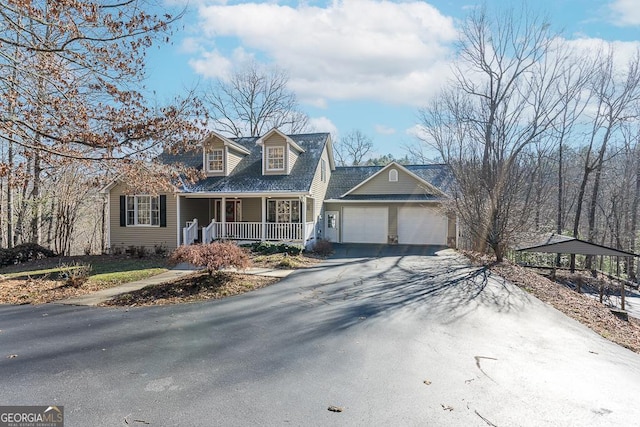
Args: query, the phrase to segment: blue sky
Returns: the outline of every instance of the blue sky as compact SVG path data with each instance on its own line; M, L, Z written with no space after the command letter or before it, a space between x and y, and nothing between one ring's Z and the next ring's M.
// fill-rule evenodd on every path
M479 3L462 0L404 1L351 0L317 1L280 1L164 0L166 9L187 8L187 13L177 27L171 44L152 48L148 55L148 78L145 86L163 100L182 93L197 84L206 85L211 79L227 77L232 69L249 60L274 65L286 70L290 77L290 88L296 93L302 110L309 114L314 130L331 132L336 139L356 128L373 139L376 154L404 155L402 146L416 142L417 110L434 95L450 76L449 62L452 55L460 21ZM623 58L640 48L640 0L538 0L527 5L547 16L564 39L573 40L583 46L595 45L603 40L616 44L616 53ZM515 3L509 0L489 0L484 3L491 10L502 9Z

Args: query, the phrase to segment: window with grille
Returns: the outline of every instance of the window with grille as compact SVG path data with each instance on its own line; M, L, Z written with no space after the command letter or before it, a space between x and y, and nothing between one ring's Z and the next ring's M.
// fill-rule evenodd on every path
M278 171L284 170L284 154L285 152L284 147L267 147L267 170L271 171L276 170L280 170Z
M224 151L221 149L215 149L207 152L207 168L208 172L224 172Z
M160 209L159 196L139 195L135 195L126 197L126 225L131 226L135 225L160 226Z
M274 223L298 223L301 221L300 210L300 201L296 200L268 200L267 213L267 222Z

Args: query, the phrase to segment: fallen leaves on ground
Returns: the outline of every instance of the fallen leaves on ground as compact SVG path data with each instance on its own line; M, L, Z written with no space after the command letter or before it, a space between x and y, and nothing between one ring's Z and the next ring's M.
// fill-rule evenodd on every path
M195 273L175 281L153 286L149 286L139 290L119 295L99 305L103 306L140 306L163 305L223 298L244 293L270 285L278 281L278 278L269 277L230 272L219 272L210 277L207 273Z
M41 304L92 293L104 288L105 287L98 284L85 283L78 287L66 286L64 281L59 280L37 279L29 279L25 280L7 280L0 282L0 304Z
M118 285L118 283L104 283L98 284L90 282L84 283L78 287L66 286L64 281L54 279L57 275L51 277L11 279L0 281L0 304L42 304L80 296ZM236 278L224 287L214 291L210 289L199 289L200 297L188 293L172 295L166 291L159 302L152 303L140 294L132 297L141 300L119 305L146 305L169 304L194 301L201 299L219 298L238 294L274 283L277 279L237 274ZM263 255L251 255L253 267L274 268L306 268L318 264L322 259L313 255L298 255L292 256L283 254ZM73 257L39 260L2 269L4 273L31 269L52 268L58 266L65 260L69 262L84 262L99 263L102 258L94 255L84 257ZM117 256L107 255L105 259L110 262L117 260ZM130 261L129 257L122 257L122 259ZM174 287L171 282L169 288Z

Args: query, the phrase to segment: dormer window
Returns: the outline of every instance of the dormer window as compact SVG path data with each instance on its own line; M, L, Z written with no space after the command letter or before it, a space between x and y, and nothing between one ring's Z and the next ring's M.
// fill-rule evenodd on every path
M388 176L389 178L389 182L397 182L398 180L398 171L395 169L391 169L389 172Z
M285 152L284 147L267 147L267 171L282 171L285 167L284 158Z
M207 171L213 173L224 173L224 149L213 149L207 153Z

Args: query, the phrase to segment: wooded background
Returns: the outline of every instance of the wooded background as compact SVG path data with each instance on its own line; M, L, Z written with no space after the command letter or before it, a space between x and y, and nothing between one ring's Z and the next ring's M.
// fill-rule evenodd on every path
M230 136L256 136L276 126L285 132L313 131L288 86L287 71L251 63L225 80L220 79L161 104L144 89L145 50L157 43L167 43L181 12L158 16L151 2L44 1L30 2L11 0L0 3L0 248L27 242L41 243L60 253L101 252L105 247L105 201L97 191L118 175L138 191L156 192L182 172L195 179L193 170L157 168L152 159L161 152L195 147L210 128ZM389 155L372 158L373 146L368 135L356 128L335 141L336 157L339 165L440 162L449 163L457 182L449 208L459 216L467 247L502 258L507 248L523 234L563 233L635 253L637 244L640 185L640 53L624 51L611 43L587 50L556 32L546 20L524 8L501 11L474 10L463 23L449 81L437 97L427 101L418 113L422 133L420 140L403 147L407 155L398 160ZM634 265L629 265L627 273L635 278Z

